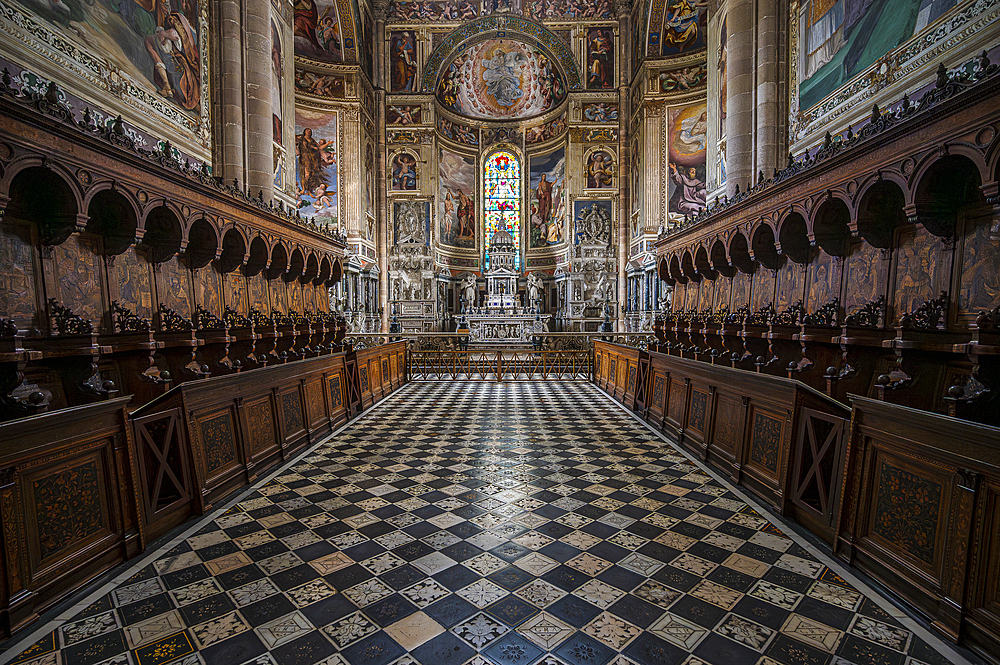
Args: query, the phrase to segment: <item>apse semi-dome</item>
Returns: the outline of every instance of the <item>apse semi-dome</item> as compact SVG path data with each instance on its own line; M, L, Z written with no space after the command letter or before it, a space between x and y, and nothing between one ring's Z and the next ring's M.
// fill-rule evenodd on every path
M537 46L523 41L496 38L474 43L457 51L440 70L436 88L437 101L446 109L458 115L477 120L503 120L526 119L542 115L559 106L567 97L567 84L560 70L547 53Z

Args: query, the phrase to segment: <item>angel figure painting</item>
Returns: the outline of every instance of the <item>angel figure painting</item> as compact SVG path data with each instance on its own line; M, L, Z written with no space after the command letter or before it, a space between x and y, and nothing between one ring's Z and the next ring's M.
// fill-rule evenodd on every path
M293 31L295 38L295 53L330 62L340 62L344 60L344 48L340 25L341 24L336 3L331 2L318 4L315 0L294 0L293 5L294 16Z

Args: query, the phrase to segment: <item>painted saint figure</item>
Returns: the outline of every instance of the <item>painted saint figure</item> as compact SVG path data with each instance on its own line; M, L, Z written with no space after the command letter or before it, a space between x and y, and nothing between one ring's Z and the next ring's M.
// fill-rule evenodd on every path
M690 167L686 174L679 172L675 164L670 163L671 173L670 177L679 188L671 200L670 210L683 214L691 214L699 212L704 208L706 199L706 186L704 180L697 179L697 171L695 167Z
M613 46L610 32L600 29L591 30L589 42L589 72L587 88L592 89L605 89L612 88L614 84L613 65Z
M405 31L398 33L393 33L392 54L393 65L392 76L392 91L413 91L416 73L415 41L413 32Z
M407 153L402 153L393 158L392 180L391 189L397 191L413 191L417 189L417 181L416 162L415 158Z

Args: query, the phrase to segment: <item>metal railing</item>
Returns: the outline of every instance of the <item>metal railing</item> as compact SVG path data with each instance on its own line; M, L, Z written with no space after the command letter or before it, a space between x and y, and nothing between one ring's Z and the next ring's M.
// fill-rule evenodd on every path
M593 342L597 339L613 342L645 350L654 336L650 333L545 333L533 337L530 343L522 345L470 344L467 335L456 333L371 333L347 335L345 342L357 350L374 347L400 339L408 339L407 360L407 372L410 380L462 380L485 381L522 380L590 380L593 372Z

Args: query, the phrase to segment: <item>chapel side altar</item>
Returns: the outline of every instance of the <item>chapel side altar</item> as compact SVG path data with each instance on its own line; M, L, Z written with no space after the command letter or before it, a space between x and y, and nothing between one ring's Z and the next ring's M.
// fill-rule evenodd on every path
M538 315L532 309L520 307L506 308L474 308L464 316L469 332L469 344L488 344L492 345L509 344L531 344L534 335L547 333L550 315Z

